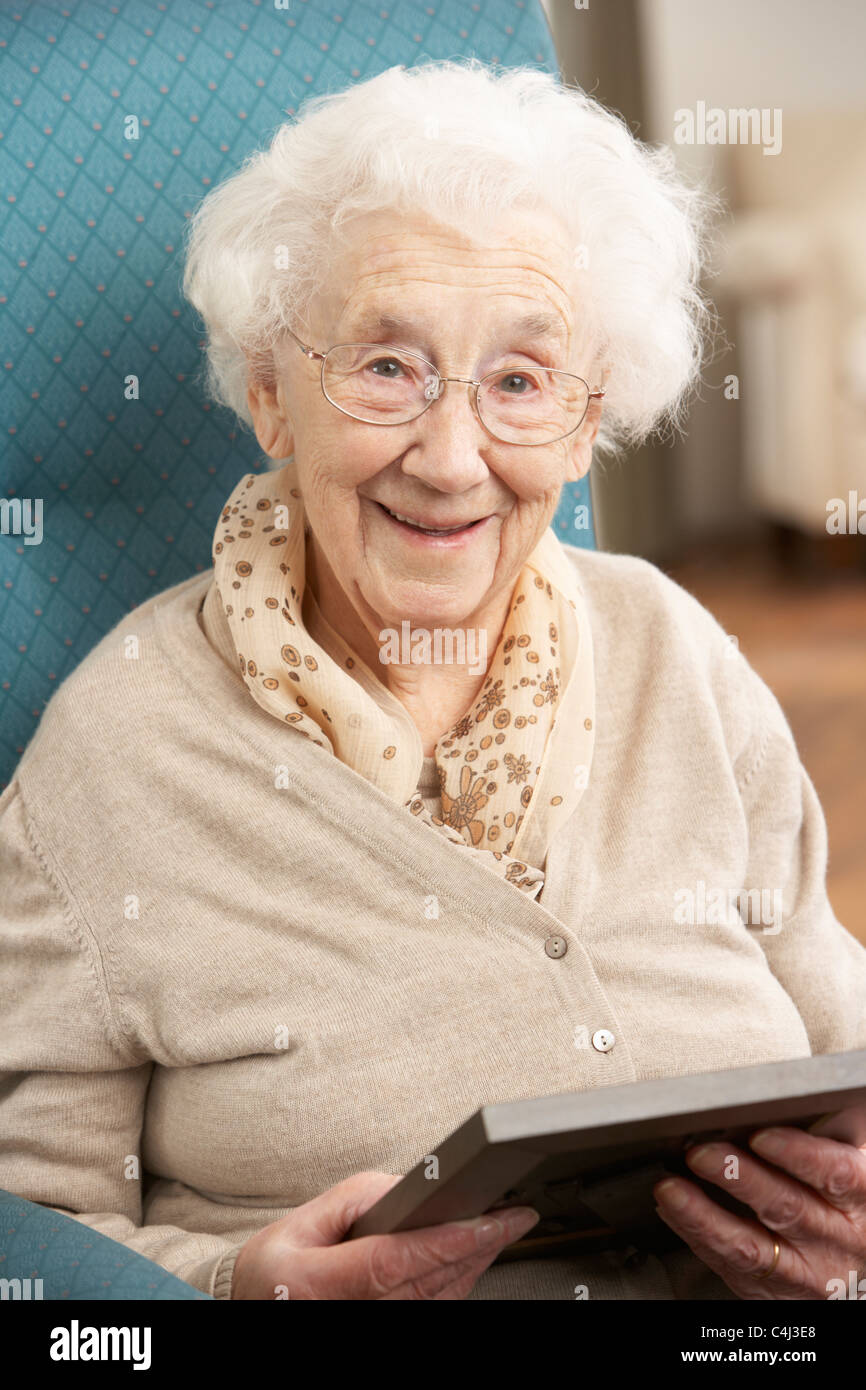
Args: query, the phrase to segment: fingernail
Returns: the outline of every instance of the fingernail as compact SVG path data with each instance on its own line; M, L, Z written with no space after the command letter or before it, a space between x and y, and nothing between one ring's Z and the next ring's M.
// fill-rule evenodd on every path
M443 1230L455 1249L469 1253L477 1249L483 1249L501 1242L505 1235L505 1229L502 1222L491 1215L480 1218L469 1218L447 1223L447 1232Z
M510 1243L517 1240L534 1226L541 1218L533 1208L521 1207L520 1208L500 1209L497 1216L489 1214L479 1218L473 1218L451 1223L452 1227L458 1230L462 1228L471 1231L478 1249L501 1243Z
M710 1145L702 1145L697 1148L688 1152L686 1156L688 1162L691 1164L696 1163L699 1167L704 1163L707 1158L712 1156L712 1151Z
M673 1179L666 1179L653 1189L656 1199L669 1206L678 1209L684 1208L688 1201L688 1193L682 1185Z
M504 1232L501 1222L491 1217L475 1225L475 1232L477 1241L480 1246L492 1244L501 1239Z
M477 1240L480 1247L487 1247L499 1243L510 1244L518 1240L536 1225L540 1218L538 1213L530 1208L514 1208L506 1212L500 1211L498 1219L486 1218L477 1229Z
M766 1129L752 1136L749 1144L760 1153L770 1156L778 1156L782 1154L786 1146L786 1139L775 1129Z
M508 1232L513 1240L517 1240L535 1226L540 1221L540 1214L534 1209L527 1207L513 1209L506 1218Z

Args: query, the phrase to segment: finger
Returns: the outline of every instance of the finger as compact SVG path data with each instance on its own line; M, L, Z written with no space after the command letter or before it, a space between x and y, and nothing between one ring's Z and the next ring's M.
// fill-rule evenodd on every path
M855 1147L866 1148L866 1105L857 1105L822 1117L808 1128L808 1132L854 1145Z
M291 1242L293 1246L315 1248L340 1243L355 1221L401 1180L401 1176L376 1172L362 1172L351 1176L292 1211Z
M780 1256L773 1274L754 1283L754 1275L764 1275L771 1264L774 1252L773 1238L756 1222L733 1215L713 1202L709 1196L693 1184L677 1180L676 1186L688 1190L686 1206L677 1209L671 1206L663 1191L656 1192L659 1217L686 1242L694 1254L744 1298L778 1297L782 1289L788 1296L819 1297L824 1296L808 1289L806 1266L792 1246L780 1240Z
M385 1297L389 1299L427 1298L439 1301L453 1301L465 1299L481 1276L496 1260L506 1246L525 1233L527 1223L521 1222L519 1226L510 1226L503 1243L497 1243L481 1254L459 1261L417 1281L410 1281Z
M866 1198L866 1154L850 1144L808 1133L797 1129L780 1127L758 1131L749 1138L750 1145L762 1158L791 1174L803 1184L816 1192L830 1205L842 1212L849 1212L862 1206Z
M686 1153L686 1162L695 1173L731 1194L752 1209L762 1224L794 1243L835 1237L843 1241L849 1233L844 1216L828 1205L821 1195L790 1176L747 1153L722 1143L697 1146ZM734 1170L738 1176L732 1176L732 1160L737 1161Z
M390 1236L372 1249L368 1278L372 1285L381 1284L385 1293L406 1283L418 1290L417 1296L428 1297L430 1288L437 1292L467 1273L468 1266L479 1264L478 1273L496 1258L502 1249L525 1234L538 1221L538 1214L531 1209L517 1207L470 1221L449 1223Z
M421 1280L411 1280L384 1296L382 1301L390 1300L427 1299L434 1301L457 1301L465 1298L480 1277L498 1257L503 1246L495 1246L486 1253L459 1261L452 1265L446 1266Z
M455 1282L447 1286L436 1298L440 1301L452 1301L465 1299L472 1290L483 1273L495 1262L500 1252L496 1251L477 1265L470 1264L465 1272L461 1274Z
M331 1291L329 1296L338 1299L382 1299L402 1285L420 1281L468 1260L497 1255L505 1246L516 1240L537 1222L537 1214L525 1208L512 1208L507 1216L502 1212L469 1221L455 1222L381 1236L368 1236L345 1242L337 1249L307 1250L304 1256L310 1286L315 1287L319 1278Z

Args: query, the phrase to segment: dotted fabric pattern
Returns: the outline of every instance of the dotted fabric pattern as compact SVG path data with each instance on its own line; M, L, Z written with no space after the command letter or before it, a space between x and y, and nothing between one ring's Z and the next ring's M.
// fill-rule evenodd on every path
M138 1253L69 1217L0 1189L0 1278L30 1280L30 1285L21 1284L21 1298L63 1301L194 1300L213 1301L210 1297ZM41 1288L32 1281L42 1280Z
M205 399L198 380L202 357L194 311L180 296L182 231L201 195L238 167L309 94L337 90L392 66L471 54L504 65L532 64L556 73L555 51L539 0L284 0L92 0L5 0L0 10L0 432L0 790L7 785L51 693L108 630L151 596L210 566L210 544L221 507L240 475L268 466L253 436ZM581 516L575 507L591 508L587 480L566 486L553 524L563 541L593 548L591 510ZM124 399L125 377L139 377L139 400ZM139 119L139 139L125 138L130 114Z

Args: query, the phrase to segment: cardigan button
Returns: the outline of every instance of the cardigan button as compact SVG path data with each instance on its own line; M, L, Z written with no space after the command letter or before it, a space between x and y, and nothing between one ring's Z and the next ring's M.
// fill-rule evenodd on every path
M544 948L547 955L552 958L560 958L566 954L568 948L566 940L559 936L551 936L544 942Z
M604 1029L599 1029L592 1036L592 1044L595 1049L602 1052L607 1052L611 1050L615 1042L615 1037L611 1031Z

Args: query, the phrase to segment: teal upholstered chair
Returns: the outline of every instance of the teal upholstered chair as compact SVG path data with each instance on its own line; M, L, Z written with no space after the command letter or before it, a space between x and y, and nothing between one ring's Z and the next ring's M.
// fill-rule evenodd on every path
M0 437L3 453L0 487L0 790L7 785L51 693L106 632L148 597L209 567L212 530L227 493L242 474L267 466L253 436L235 430L230 415L206 402L195 380L201 357L194 316L180 294L180 251L185 222L202 195L242 162L308 94L341 88L394 65L469 54L507 66L529 64L557 72L554 50L540 0L233 0L12 0L0 9L0 187ZM111 1289L135 1287L137 1298L197 1296L158 1267L47 1209L0 1192L0 1274L44 1277L45 1297L128 1297ZM594 546L588 485L566 486L554 524L563 541ZM139 377L139 400L124 399L125 377Z
M0 1281L5 1280L0 1298L19 1301L162 1300L185 1299L211 1301L210 1297L167 1272L164 1268L113 1240L87 1228L73 1218L0 1189Z

